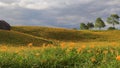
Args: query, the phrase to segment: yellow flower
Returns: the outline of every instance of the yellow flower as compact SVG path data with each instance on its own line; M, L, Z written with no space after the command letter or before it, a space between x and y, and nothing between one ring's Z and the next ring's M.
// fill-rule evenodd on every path
M75 45L75 43L71 42L70 41L70 45L69 43L70 47L72 47L72 49Z
M84 45L82 45L81 48L84 49L87 47Z
M117 55L116 60L120 61L120 56L118 56Z
M91 44L90 48L94 48L96 46L92 45Z
M32 47L33 45L33 43L29 43L28 46L28 47Z
M22 46L21 45L20 50L24 50L24 47Z
M7 51L7 46L1 46L1 51Z
M7 46L3 46L0 48L4 49L7 49Z
M110 43L113 45L111 46L117 46L119 44L115 42Z
M65 43L61 43L60 45L63 50L65 47Z

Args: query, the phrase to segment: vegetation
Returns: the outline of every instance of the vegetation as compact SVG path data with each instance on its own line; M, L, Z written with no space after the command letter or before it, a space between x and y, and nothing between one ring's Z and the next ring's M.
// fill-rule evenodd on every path
M85 23L81 23L80 25L80 29L83 30L88 29L88 27Z
M11 26L5 21L4 20L0 20L0 29L5 30L11 30Z
M89 22L87 24L88 29L94 28L94 24Z
M99 28L99 30L104 27L106 26L103 20L99 17L100 18L97 18L95 23L95 27Z
M40 37L42 38L51 40L56 41L64 41L69 42L73 41L76 42L80 41L84 41L89 38L92 38L93 40L101 36L99 36L99 35L91 33L92 32L86 31L88 32L80 31L73 30L67 29L55 28L41 27L36 27L32 26L34 27L30 26L20 26L22 27L18 26L20 27L12 27L12 30L17 31L23 33L24 33L35 36Z
M72 30L57 28L39 27L25 26L17 27L13 26L15 27L12 27L12 31L5 31L1 30L0 32L1 32L0 38L2 38L6 37L6 39L4 40L0 40L0 42L6 43L4 44L0 44L0 67L3 68L46 68L89 68L99 68L97 67L104 68L117 68L120 64L120 46L119 48L120 42L120 31L118 30L108 31L90 30L84 30L80 31ZM54 41L55 41L59 42L55 44L40 44L40 42L43 39L48 41L47 39ZM16 45L21 45L21 43L26 44L26 46L18 46ZM26 41L24 43L23 39L29 41L29 44L26 43ZM32 43L36 43L37 44L41 47L33 45ZM7 44L5 44L9 42L11 43L11 45ZM46 41L42 43L47 43ZM36 42L37 39L39 42ZM4 41L7 40L9 41ZM32 42L31 40L32 38Z
M14 31L8 31L0 30L0 36L1 40L0 38L0 44L7 45L14 45L12 46L16 45L15 46L23 45L24 46L30 43L31 43L36 46L37 46L41 45L45 43L48 44L52 43L52 41L46 40L42 38L39 38L31 35L18 32Z
M119 19L120 17L116 14L111 14L111 16L107 18L107 22L108 24L112 24L115 29L115 24L119 24Z
M89 22L87 24L83 23L80 24L80 28L81 30L85 30L94 28L94 24Z
M96 19L95 24L95 26L93 23L89 23L88 21L87 26L85 23L81 23L80 25L80 29L85 30L83 29L87 30L85 29L90 29L95 27L99 28L99 31L102 27L103 29L106 25L103 20L102 20L100 17ZM118 14L111 14L110 17L108 17L106 22L109 24L112 24L113 26L114 27L109 27L108 30L115 30L116 29L115 26L116 25L120 23L119 21L119 17L120 18Z
M18 67L16 68L65 68L63 67L68 68L99 68L97 67L104 68L115 68L119 67L120 63L120 55L119 57L120 50L119 43L112 43L108 44L108 43L103 46L97 43L97 45L94 45L94 43L87 45L79 44L79 46L78 46L72 42L68 44L62 43L61 42L60 46L55 46L51 45L40 47L22 47L11 47L1 46L0 49L0 67L3 68L7 68L9 67L14 68ZM98 45L100 46L97 46Z
M34 26L36 27L30 26L14 26L11 31L8 31L0 30L0 68L118 68L120 65L120 40L120 32L119 30L115 30L114 31L115 27L111 27L107 28L111 31L103 30L102 31L96 30L83 30L79 31L71 29L56 28L42 27ZM81 23L80 26L81 29L92 29L94 26L100 29L106 26L105 25L104 21L100 18L97 18L95 24L95 25L92 23L86 23L88 24ZM117 20L118 17L113 15L116 19L113 20ZM110 17L110 18L114 19L111 17Z
M97 42L111 41L109 42L114 41L119 41L120 37L119 39L120 31L118 30L110 31L102 30L104 31L94 30L83 30L79 31L66 29L56 28L41 27L27 26L18 26L20 27L16 26L18 27L12 27L12 30L26 34L39 37L46 39L57 41L70 42L94 42L99 41Z
M116 30L116 28L114 27L109 27L108 30Z

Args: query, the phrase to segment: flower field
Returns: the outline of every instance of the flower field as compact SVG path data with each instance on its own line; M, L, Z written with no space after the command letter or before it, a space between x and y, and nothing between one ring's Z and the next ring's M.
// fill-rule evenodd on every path
M71 30L58 28L38 27L22 26L20 27L13 27L11 31L6 31L0 30L0 68L119 68L120 64L120 31L118 30L109 31L107 30L103 30L99 31L95 30L80 30L82 31L76 30Z
M118 68L120 65L120 48L119 46L120 44L115 42L108 43L102 42L104 43L99 43L95 42L91 43L75 43L71 42L67 43L63 42L64 43L58 44L60 46L48 45L47 46L43 45L42 47L38 47L32 46L32 44L31 43L26 46L13 47L11 46L4 46L4 45L0 47L0 67L3 68L7 68L9 67L14 68L18 67L16 68ZM98 43L98 47L97 45ZM100 45L102 46L99 46Z

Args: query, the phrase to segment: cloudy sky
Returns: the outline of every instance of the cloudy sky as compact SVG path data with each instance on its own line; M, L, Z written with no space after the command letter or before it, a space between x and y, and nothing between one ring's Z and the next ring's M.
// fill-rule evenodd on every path
M0 19L6 20L6 21L12 25L29 25L42 26L46 26L61 27L70 28L79 27L79 24L82 22L94 22L97 17L102 17L105 22L106 18L107 17L111 14L115 13L120 15L120 0L0 0Z

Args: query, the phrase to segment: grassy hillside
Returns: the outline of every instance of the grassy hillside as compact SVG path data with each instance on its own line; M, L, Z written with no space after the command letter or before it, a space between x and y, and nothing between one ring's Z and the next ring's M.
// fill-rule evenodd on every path
M72 30L57 28L39 27L22 26L20 27L13 27L11 31L0 31L0 43L5 44L13 44L13 46L0 46L0 67L3 68L17 68L15 67L24 68L119 68L120 64L120 30L108 31L103 30L105 31L86 30L80 31ZM36 47L28 47L24 46L14 47L14 45L22 45L22 44L26 45L30 43L34 43L35 45L39 45L43 43L47 43L51 42L45 39L64 41L62 42L60 42L59 46L54 46L53 44L48 46ZM66 41L70 41L71 42L66 42ZM72 41L76 41L77 42L72 42Z
M76 42L81 41L88 41L89 39L92 40L96 40L98 37L100 39L101 38L100 35L92 33L93 32L85 31L81 31L71 30L60 28L56 28L42 27L28 26L16 26L18 27L13 27L12 30L17 31L24 33L25 33L35 36L42 37L46 39L54 40L65 41L78 41Z
M45 43L49 43L52 41L45 40L41 38L37 38L37 37L26 34L14 31L8 31L0 30L0 44L11 45L17 45L15 46L22 45L26 45L30 43L32 43L34 45L41 45Z
M24 33L30 34L31 35L40 37L53 40L66 41L75 41L79 42L77 41L85 42L89 42L93 41L91 42L96 41L94 42L99 41L99 42L102 41L120 41L120 36L119 38L120 32L119 30L111 31L103 31L105 30L101 31L97 31L93 30L94 31L86 30L81 31L71 30L59 28L52 28L44 27L40 27L36 26L38 27L32 26L16 26L18 27L13 27L12 30L17 31Z

